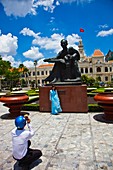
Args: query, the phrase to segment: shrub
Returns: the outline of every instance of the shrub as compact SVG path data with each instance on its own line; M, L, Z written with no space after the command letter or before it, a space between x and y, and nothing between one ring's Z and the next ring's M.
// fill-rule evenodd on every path
M39 111L39 104L25 104L22 106L22 110L31 111ZM103 108L101 107L97 104L88 104L88 112L103 112Z
M94 90L93 89L92 93L100 93L105 92L105 89L103 88L99 88Z
M98 93L94 93L90 92L86 94L88 95L87 96L89 97L93 97Z
M91 112L103 112L103 108L101 107L97 104L88 104L88 111Z
M39 111L39 104L25 104L22 106L22 110L31 111Z
M39 92L36 92L35 89L31 89L33 90L28 90L27 95L30 96L34 96L39 95Z

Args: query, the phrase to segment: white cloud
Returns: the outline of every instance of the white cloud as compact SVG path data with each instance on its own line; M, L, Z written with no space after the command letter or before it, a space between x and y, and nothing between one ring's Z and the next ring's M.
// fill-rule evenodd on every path
M37 47L31 47L31 49L23 53L23 55L27 58L33 59L33 60L42 58L43 56L43 54L39 52L39 48Z
M42 6L44 10L48 11L53 12L53 11L55 7L53 4L54 2L54 0L1 0L2 5L4 6L4 10L7 16L11 16L12 15L16 17L24 17L28 14L36 15L37 14L37 10L39 6Z
M46 37L36 36L38 37L34 39L32 43L36 45L40 46L40 48L42 48L46 50L54 50L55 54L56 53L61 49L60 43L61 39L65 38L64 37L63 34L55 34L54 32L53 36L52 34L50 38Z
M37 66L39 66L47 63L49 62L45 62L43 61L44 59L45 58L41 59L37 62Z
M24 66L26 66L28 68L34 67L34 62L30 60L27 60L23 62ZM37 67L40 65L48 63L43 61L44 59L45 58L37 60Z
M67 38L66 38L69 43L68 42L69 46L73 46L76 50L78 50L78 46L74 43L78 43L80 39L81 38L77 35L79 34L71 34L73 35L68 35Z
M52 31L54 32L60 30L57 28L53 28Z
M23 65L27 67L27 68L34 67L34 62L30 60L31 61L27 60L23 62Z
M17 42L18 42L18 38L15 36L14 36L10 33L6 34L8 35L2 35L4 34L0 35L0 54L3 55L7 54L8 55L16 55L16 51L18 47Z
M59 2L65 3L69 3L76 2L78 4L89 3L94 0L59 0Z
M50 38L46 37L39 37L39 36L35 39L33 40L33 44L38 45L41 47L39 48L43 48L47 50L52 50L56 53L58 53L61 49L60 41L63 39L67 39L69 46L71 45L72 46L77 48L77 45L74 44L80 40L80 37L79 36L75 34L69 35L66 37L62 34L58 34L54 33Z
M31 30L30 29L25 27L24 29L20 31L20 34L23 34L24 36L28 35L29 36L38 37L36 36L40 35L40 32L36 34L37 33L35 33Z
M56 1L56 6L60 5L59 1Z
M53 12L53 11L55 7L53 4L54 4L54 0L37 0L37 3L36 1L35 6L39 7L37 6L43 6L43 8L46 12L47 11Z
M50 23L51 23L56 19L54 17L51 17Z
M108 25L106 24L102 25L99 25L99 28L108 28Z
M7 56L9 55L4 55L2 58L3 60L8 61L10 62L12 67L20 67L18 66L22 63L19 61L15 61L14 57L10 56L12 55Z
M103 30L99 32L98 31L97 37L101 36L100 37L110 36L108 35L113 35L113 29L112 29L105 31Z
M4 8L4 10L7 16L11 16L12 15L16 17L24 17L29 14L36 15L37 13L38 7L42 7L44 10L52 13L54 11L55 7L60 5L60 1L62 3L69 3L76 2L78 4L89 3L94 0L56 0L58 1L54 0L1 0L0 2L1 2Z
M35 9L33 4L34 0L1 0L2 5L4 6L4 10L7 16L9 16L13 15L17 17L17 16L21 17L25 17L27 14L31 13L35 15L36 13Z
M69 35L66 37L62 34L58 34L56 33L52 34L50 38L48 37L41 37L38 32L38 35L36 32L36 34L31 30L27 28L26 30L25 28L20 32L25 34L22 35L26 35L31 36L31 34L34 38L34 40L32 42L33 45L38 45L39 47L39 48L47 50L52 50L56 53L57 53L61 50L60 41L63 39L67 39L70 47L70 45L76 48L78 48L76 44L74 43L77 43L80 39L80 37L76 34Z
M76 0L59 0L59 2L66 3L70 3L78 1Z

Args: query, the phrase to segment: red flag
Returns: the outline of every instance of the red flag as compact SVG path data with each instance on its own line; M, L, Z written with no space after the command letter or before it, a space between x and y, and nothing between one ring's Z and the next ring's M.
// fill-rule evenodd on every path
M80 28L80 32L84 32L84 29Z

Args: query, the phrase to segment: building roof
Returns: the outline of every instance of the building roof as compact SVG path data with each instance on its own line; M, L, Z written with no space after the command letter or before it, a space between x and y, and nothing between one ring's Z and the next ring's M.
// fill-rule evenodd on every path
M15 68L19 71L17 72L23 72L24 70L24 68ZM12 72L14 71L14 68L12 68L8 69Z
M112 61L113 63L113 51L109 50L106 56L105 55L105 59L108 63L108 61Z
M43 64L37 67L39 68L52 67L55 65L51 63L52 64L47 63L49 64Z
M113 60L108 60L108 63L113 63Z
M93 54L93 57L97 57L104 56L104 54L98 49L96 49Z

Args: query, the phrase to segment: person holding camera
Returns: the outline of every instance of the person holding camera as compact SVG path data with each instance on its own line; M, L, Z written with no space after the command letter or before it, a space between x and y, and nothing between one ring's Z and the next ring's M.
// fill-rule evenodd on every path
M38 159L42 156L42 152L40 150L36 149L31 149L30 147L31 143L30 139L34 136L34 132L33 130L30 122L31 122L28 116L29 115L21 116L22 115L18 116L15 120L15 125L17 127L12 130L12 154L14 159L18 161L20 168L21 166L23 170L25 170L29 169L30 164ZM27 124L28 130L24 128Z

